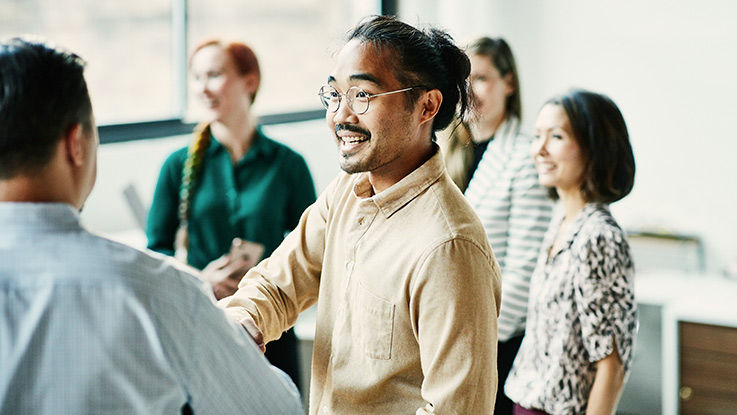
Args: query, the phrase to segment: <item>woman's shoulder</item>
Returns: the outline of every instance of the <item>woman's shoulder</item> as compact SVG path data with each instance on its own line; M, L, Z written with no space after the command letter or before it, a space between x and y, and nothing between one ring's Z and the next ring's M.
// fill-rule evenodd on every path
M185 162L188 155L188 145L176 150L169 154L165 160L164 163L165 166L170 166L175 165L181 167Z
M304 157L298 152L288 145L282 142L276 140L263 133L259 128L259 133L264 142L263 144L272 152L280 158L284 159L288 161L300 160L304 160Z
M588 203L584 209L585 218L582 226L582 230L587 230L587 233L595 233L599 230L609 233L623 233L623 231L618 223L613 216L607 204L599 203Z
M607 204L587 204L584 211L585 217L578 234L579 244L583 251L587 251L625 247L627 246L626 233L617 222L612 215Z
M187 146L182 148L178 149L168 155L165 159L161 167L160 174L160 178L166 177L170 180L179 180L176 178L181 178L181 172L186 161L188 153Z

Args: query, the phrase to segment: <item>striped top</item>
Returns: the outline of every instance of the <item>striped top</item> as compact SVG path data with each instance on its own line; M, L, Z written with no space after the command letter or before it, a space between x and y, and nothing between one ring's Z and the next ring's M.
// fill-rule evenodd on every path
M470 182L465 194L469 202L480 217L501 270L502 280L502 299L498 324L498 341L504 341L524 333L530 281L544 236L552 214L552 202L548 197L545 189L539 184L537 172L529 151L532 139L518 133L518 122L510 119L502 124L491 142Z

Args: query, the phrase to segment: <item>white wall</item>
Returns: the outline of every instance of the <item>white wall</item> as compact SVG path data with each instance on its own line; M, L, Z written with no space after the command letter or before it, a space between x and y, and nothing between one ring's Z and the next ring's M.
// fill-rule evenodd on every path
M612 207L622 225L629 229L647 228L699 235L705 240L708 270L718 271L737 256L737 152L737 26L733 21L737 13L737 2L729 0L680 1L650 0L599 1L579 0L470 0L421 2L409 0L403 3L402 15L409 23L425 19L449 30L458 40L481 34L505 37L513 47L521 74L525 126L529 131L537 111L546 99L573 86L581 87L608 94L620 107L628 124L637 164L636 185L631 195Z
M399 11L409 23L435 24L448 29L459 40L482 34L506 37L515 52L521 74L525 127L530 129L539 106L549 97L574 85L606 93L618 103L628 122L638 168L635 187L631 195L612 208L625 228L648 228L700 235L706 243L708 269L718 271L737 255L737 163L731 161L737 154L737 128L731 127L737 120L737 26L731 21L737 13L737 3L730 0L678 1L656 1L518 0L404 0ZM145 202L149 203L160 164L169 152L187 142L185 137L106 145L101 148L99 181L82 217L90 227L107 233L133 228L135 224L119 192L130 180L136 184ZM304 154L321 190L338 171L335 149L322 119L309 122L267 127L267 131Z
M185 135L158 139L101 145L98 155L98 175L96 185L84 208L82 215L83 223L91 230L105 234L117 234L124 233L123 237L126 241L139 245L145 244L142 233L135 231L137 225L121 191L130 183L134 183L146 208L150 205L154 189L162 163L171 152L187 144L190 137ZM317 192L322 191L338 172L337 152L332 137L323 120L311 121L268 126L264 128L265 133L276 140L285 143L304 156L313 176Z

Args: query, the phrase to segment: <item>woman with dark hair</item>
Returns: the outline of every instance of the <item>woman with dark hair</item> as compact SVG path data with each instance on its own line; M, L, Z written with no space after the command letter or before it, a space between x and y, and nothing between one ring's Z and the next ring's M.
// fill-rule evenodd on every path
M196 47L190 59L192 85L206 112L208 118L197 127L190 145L171 154L163 165L154 196L147 223L148 248L169 255L174 255L197 269L204 269L203 276L212 283L215 296L219 299L231 295L247 270L254 265L262 255L268 256L297 224L301 214L316 198L314 184L304 159L291 149L265 136L250 112L260 84L260 71L257 59L251 48L242 43L209 40ZM273 364L288 373L297 384L298 380L297 344L293 331L289 330L278 341L270 343L266 355Z
M517 353L524 334L530 280L552 212L552 205L538 179L534 163L529 153L531 137L520 133L521 107L519 80L515 60L510 48L504 39L483 37L472 42L467 49L471 65L469 80L473 94L473 112L470 120L449 128L445 134L439 137L448 171L482 221L502 274L502 299L498 324L498 363L499 385L503 385ZM503 387L498 387L494 414L512 415L513 402L503 394Z
M633 285L633 265L625 234L611 215L608 205L625 197L633 188L635 163L625 122L617 106L606 96L582 90L574 90L546 102L538 115L535 138L531 152L535 160L541 184L550 188L551 197L560 200L561 216L553 220L544 241L542 251L532 278L525 336L505 387L505 393L516 403L514 414L614 414L632 360L633 344L637 329L637 319Z

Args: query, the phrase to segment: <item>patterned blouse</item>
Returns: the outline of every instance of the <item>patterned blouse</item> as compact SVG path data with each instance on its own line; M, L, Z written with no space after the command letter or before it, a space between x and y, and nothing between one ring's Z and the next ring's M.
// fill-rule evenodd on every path
M559 217L553 221L543 243L543 249L532 277L526 329L524 339L504 389L506 394L515 402L526 408L542 410L551 414L581 414L585 412L596 371L596 363L613 352L615 343L627 377L631 365L634 341L638 325L633 283L633 265L625 236L605 204L591 203L585 206L570 228L560 251L552 253L548 256L563 218Z

